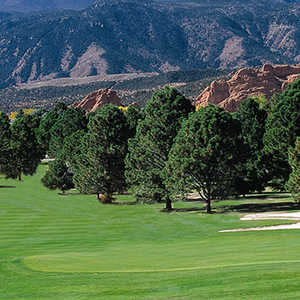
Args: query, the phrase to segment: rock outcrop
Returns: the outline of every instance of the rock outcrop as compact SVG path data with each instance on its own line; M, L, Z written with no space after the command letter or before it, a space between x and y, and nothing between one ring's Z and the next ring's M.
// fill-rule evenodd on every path
M120 99L116 92L116 91L109 89L101 89L87 95L82 101L78 102L73 105L75 107L80 107L86 111L87 113L93 111L97 110L97 109L105 104L109 104L109 103L113 104L117 106L122 106Z
M292 65L277 65L273 66L266 63L262 68L245 68L241 69L234 74L230 80L224 81L226 80L213 81L199 96L195 101L195 106L207 106L209 103L218 105L231 112L236 111L240 103L248 97L256 95L265 95L268 99L275 93L279 93L283 91L289 83L300 77L300 65L290 66Z

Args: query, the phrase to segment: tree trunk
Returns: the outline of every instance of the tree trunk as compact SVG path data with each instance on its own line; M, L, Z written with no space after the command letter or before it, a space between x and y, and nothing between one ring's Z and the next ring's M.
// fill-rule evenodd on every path
M101 196L101 194L99 193L97 193L97 200L101 203L102 203Z
M172 203L170 198L169 197L168 195L166 198L166 205L165 209L168 211L171 211L172 209Z
M21 175L21 171L18 175L18 180L21 181L22 180Z
M106 191L103 195L102 200L103 198L103 203L106 204L112 203L113 198L111 193L107 193Z
M97 193L97 199L100 203L104 204L108 204L112 203L113 198L111 193L104 192L106 193L103 194Z
M206 211L207 213L211 213L211 201L212 200L208 199L206 201Z
M155 193L153 199L154 201L159 203L162 202L163 202L163 201L162 197L160 193Z

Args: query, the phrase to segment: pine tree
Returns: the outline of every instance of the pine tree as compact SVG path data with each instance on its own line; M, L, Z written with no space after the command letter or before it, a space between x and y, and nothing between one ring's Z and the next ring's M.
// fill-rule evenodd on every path
M300 136L300 79L293 82L281 95L277 95L274 103L271 103L271 111L267 118L266 127L266 132L264 136L264 152L272 157L273 171L272 170L273 180L273 186L284 190L284 185L288 180L291 170L288 161L288 151L290 147L295 147L296 136Z
M35 172L40 162L43 157L43 151L40 145L37 140L36 132L37 132L39 126L40 120L37 116L31 115L24 115L19 117L14 121L10 127L11 134L10 143L9 167L7 170L7 176L11 178L18 178L20 181L22 173L26 175L33 175Z
M235 187L238 194L245 194L251 191L263 191L269 178L268 173L268 164L269 158L267 155L263 155L262 151L264 146L263 141L263 137L265 133L265 125L267 117L267 112L262 108L260 106L265 103L264 97L262 103L260 97L258 102L256 98L249 98L242 102L234 116L241 122L242 136L248 148L247 160L245 164L241 165L244 176L237 179Z
M195 190L198 192L202 200L206 202L206 209L209 214L211 211L211 201L221 199L225 199L230 193L233 182L239 174L239 164L243 162L244 143L241 137L240 123L220 107L210 105L200 109L189 117L182 125L181 129L170 152L169 159L165 172L165 181L169 189L173 191L173 197Z
M53 161L48 163L48 167L49 167L45 174L41 180L44 186L48 188L53 190L58 189L62 191L62 193L74 187L74 185L72 181L72 174L64 159L63 155L58 155L56 159Z
M134 137L136 133L136 129L139 121L144 118L143 114L140 108L136 105L130 105L126 111L124 112L129 128L130 134L130 138L132 138Z
M127 142L129 133L129 129L123 112L113 105L107 104L100 108L90 120L88 124L88 132L81 139L79 147L75 150L77 151L76 161L72 166L74 173L73 181L77 189L84 193L96 194L99 201L106 203L111 203L113 199L113 193L123 191L126 187L124 171L125 171L125 165L124 161L127 151Z
M79 130L68 136L64 139L63 150L62 149L61 155L70 166L72 168L76 168L76 165L78 161L78 155L80 155L81 151L81 141L84 136L85 136L86 132L83 130Z
M286 185L288 190L291 192L292 196L296 202L300 203L300 137L298 137L295 144L295 147L289 151L289 163L292 171L290 175L289 180Z
M167 87L154 93L152 97L147 103L144 113L144 119L140 121L137 127L136 136L129 141L129 153L126 159L126 173L127 181L133 188L138 199L145 201L151 201L166 202L166 210L172 210L172 205L168 190L164 183L163 174L166 163L168 159L169 152L173 144L174 139L180 127L182 121L187 118L190 112L194 111L194 108L189 100L182 95L174 88Z
M59 116L57 120L51 128L50 131L50 136L51 134L49 145L49 154L51 157L55 157L62 151L65 138L70 135L79 130L86 130L87 126L87 119L84 111L80 108L69 108Z
M10 122L8 117L5 113L1 112L0 113L0 173L4 173L5 175L5 169L7 169L9 163L9 159L8 161L10 150L9 151L10 146Z
M62 103L58 103L55 108L48 112L42 116L37 135L38 140L44 150L45 153L48 152L51 135L51 129L59 118L67 109L66 105Z

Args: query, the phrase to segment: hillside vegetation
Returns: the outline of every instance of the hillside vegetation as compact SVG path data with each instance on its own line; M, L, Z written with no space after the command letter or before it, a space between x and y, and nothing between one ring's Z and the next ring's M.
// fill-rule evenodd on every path
M140 106L144 106L146 102L151 96L153 91L167 84L175 84L179 90L187 96L195 99L205 87L213 80L228 75L229 71L202 69L204 70L180 71L176 71L157 74L149 74L125 75L108 76L107 80L103 81L94 81L92 76L90 81L86 78L87 83L81 84L75 80L65 83L65 80L56 79L52 86L51 82L41 82L38 84L29 84L19 87L12 87L0 90L0 110L8 112L26 108L37 108L50 109L59 101L69 104L82 100L88 94L96 90L103 88L111 88L117 91L124 105L134 102L138 103Z
M69 11L40 12L19 16L14 14L0 19L0 39L1 43L0 62L0 87L6 87L18 83L65 77L77 77L136 72L158 72L211 68L229 69L262 64L266 62L273 63L299 63L299 28L298 23L300 11L299 1L277 1L273 0L255 1L192 1L186 2L178 1L148 1L126 0L120 1L100 0L82 11Z

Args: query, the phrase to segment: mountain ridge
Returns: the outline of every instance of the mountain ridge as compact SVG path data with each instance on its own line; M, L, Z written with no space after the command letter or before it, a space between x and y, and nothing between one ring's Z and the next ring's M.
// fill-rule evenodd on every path
M0 11L5 11L10 12L8 11L20 12L24 13L34 11L52 10L63 9L74 9L78 10L83 9L92 4L94 0L63 0L65 1L57 0L46 0L48 1L40 0L20 0L16 1L6 0L0 0Z
M252 1L213 1L192 1L179 3L175 1L142 1L131 0L115 1L99 0L84 10L73 11L35 12L21 17L14 14L0 16L0 88L22 83L68 77L78 78L88 76L138 72L159 72L207 68L229 69L260 65L267 63L278 64L283 63L294 64L300 62L300 28L299 24L300 10L299 0L293 2L266 0L260 2Z

